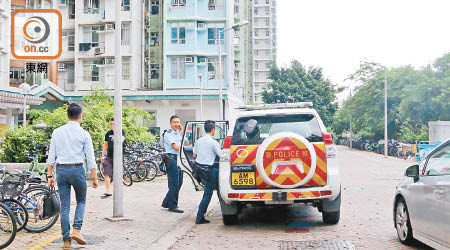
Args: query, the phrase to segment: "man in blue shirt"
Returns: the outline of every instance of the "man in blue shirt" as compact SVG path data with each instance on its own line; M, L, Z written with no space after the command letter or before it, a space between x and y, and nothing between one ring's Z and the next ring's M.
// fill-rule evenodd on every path
M213 191L217 186L218 180L218 166L214 165L216 157L220 156L221 152L221 148L218 142L213 139L215 132L215 122L209 120L205 122L204 127L206 134L197 141L194 147L193 152L196 164L199 165L199 169L204 173L200 175L203 183L204 183L204 193L198 211L196 219L196 224L203 224L211 222L204 217L212 197Z
M165 160L164 162L167 168L168 188L169 189L162 203L162 207L168 208L170 212L183 213L184 211L178 208L178 201L179 191L181 187L183 180L183 174L182 170L178 167L177 162L177 156L181 146L182 136L181 134L182 128L179 117L175 115L170 118L170 123L171 127L164 135Z
M80 233L81 229L85 210L87 185L85 169L83 164L86 158L88 168L92 174L93 180L92 184L93 188L98 188L98 182L96 164L92 142L90 134L80 126L82 119L82 110L81 106L75 103L71 103L68 107L67 112L69 120L67 124L60 127L54 130L51 140L47 165L49 176L47 176L49 185L55 185L55 181L51 174L54 166L56 165L56 172L57 178L56 182L58 186L61 203L61 226L64 244L64 249L70 249L72 239L83 245L87 244ZM71 187L74 188L77 204L74 219L72 236L70 236L70 220L69 216L71 200L70 202Z

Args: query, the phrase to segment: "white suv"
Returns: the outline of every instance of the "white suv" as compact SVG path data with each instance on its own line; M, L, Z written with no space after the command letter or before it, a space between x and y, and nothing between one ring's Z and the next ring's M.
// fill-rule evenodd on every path
M324 222L330 224L338 223L340 215L340 205L341 197L339 169L336 157L336 150L331 136L327 131L317 112L311 108L312 103L292 103L290 104L271 104L246 106L241 108L236 120L232 124L229 131L227 122L215 122L219 129L215 136L223 146L219 170L219 197L224 225L230 225L237 224L239 214L246 204L255 205L281 205L299 203L309 203L316 207L322 213ZM195 142L197 135L202 134L199 123L187 123L186 140L191 132L191 139L183 144L192 146ZM183 146L180 152L180 162L185 171L189 174L191 168L186 168L190 161L189 153L190 147ZM195 131L193 125L198 126Z

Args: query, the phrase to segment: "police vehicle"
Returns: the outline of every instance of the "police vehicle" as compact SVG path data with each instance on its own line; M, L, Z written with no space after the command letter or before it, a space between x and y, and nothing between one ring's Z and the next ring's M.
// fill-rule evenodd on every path
M230 126L227 121L216 121L216 133L214 137L222 146L222 156L216 161L219 166L219 197L224 225L233 225L238 223L238 214L248 205L267 206L282 205L298 203L306 203L318 208L322 215L324 223L335 224L339 222L341 197L341 187L338 163L336 157L336 149L331 136L326 129L316 110L312 109L312 102L300 103L251 105L240 108L237 118ZM194 160L192 156L192 149L195 141L204 134L203 126L204 122L187 122L179 157L179 163L183 169L192 179L197 190L201 190L201 184L192 177L192 168Z

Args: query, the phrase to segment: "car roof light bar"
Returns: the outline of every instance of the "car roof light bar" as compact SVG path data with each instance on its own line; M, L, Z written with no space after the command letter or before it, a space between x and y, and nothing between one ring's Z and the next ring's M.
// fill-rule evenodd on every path
M268 104L248 105L238 107L239 110L244 110L248 111L255 110L276 109L286 109L305 108L309 108L313 107L313 103L311 102L298 102L294 103L286 103Z

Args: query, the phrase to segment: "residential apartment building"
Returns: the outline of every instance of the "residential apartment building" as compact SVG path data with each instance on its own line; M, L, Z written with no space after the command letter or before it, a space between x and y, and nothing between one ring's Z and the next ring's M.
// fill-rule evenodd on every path
M103 0L11 0L11 10L23 8L31 9L42 8L58 9L62 15L62 36L63 50L61 56L55 60L39 61L47 64L49 72L31 75L27 72L25 66L30 61L16 60L8 55L10 77L9 86L4 86L2 90L13 91L24 81L34 86L30 94L48 98L46 107L55 108L68 101L80 101L93 88L104 88L112 90L114 84L115 30L121 28L122 85L124 104L136 106L156 115L156 119L152 126L168 129L170 115L177 114L183 121L201 119L221 119L219 108L219 87L222 82L225 115L229 116L236 106L242 104L232 81L233 69L233 31L220 32L234 24L233 15L233 2L224 0L121 0L121 25L115 24L115 1ZM203 116L200 112L200 92L203 100ZM222 60L219 64L219 45Z
M277 29L276 0L234 0L234 12L235 20L247 20L251 23L249 29L243 29L235 34L235 55L234 76L235 84L240 85L243 91L243 98L248 103L261 103L263 98L261 94L271 81L268 77L272 63L276 61L277 45Z

